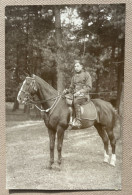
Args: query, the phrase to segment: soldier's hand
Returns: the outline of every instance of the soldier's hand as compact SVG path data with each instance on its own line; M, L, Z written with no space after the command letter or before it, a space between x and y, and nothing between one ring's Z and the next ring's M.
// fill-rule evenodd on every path
M69 93L68 89L64 89L63 93L64 95L68 93Z
M76 92L74 95L75 97L80 95L80 92Z

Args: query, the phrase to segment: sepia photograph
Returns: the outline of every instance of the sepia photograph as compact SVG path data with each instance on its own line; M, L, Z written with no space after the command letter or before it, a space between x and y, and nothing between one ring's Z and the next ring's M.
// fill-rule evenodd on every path
M6 118L6 189L13 190L118 190L122 190L122 148L124 89L125 37L125 16L126 4L89 4L43 5L9 5L5 7L5 96Z

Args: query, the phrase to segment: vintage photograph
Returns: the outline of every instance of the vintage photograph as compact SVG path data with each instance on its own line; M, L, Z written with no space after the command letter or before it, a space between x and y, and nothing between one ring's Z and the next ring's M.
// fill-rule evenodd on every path
M124 89L124 70L125 48L125 4L68 4L66 5L14 5L5 7L5 88L6 122L6 189L71 190L122 190L122 132Z

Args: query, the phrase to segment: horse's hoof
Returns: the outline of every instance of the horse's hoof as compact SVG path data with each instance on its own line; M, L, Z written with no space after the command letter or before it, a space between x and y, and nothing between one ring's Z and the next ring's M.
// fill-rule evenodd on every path
M109 163L109 160L108 159L104 159L103 163L104 162L105 163Z
M114 154L112 154L111 161L110 160L110 165L115 167L116 163L116 155Z
M61 171L61 168L60 167L56 167L55 170L60 171Z
M104 157L104 163L109 163L109 154L108 156L105 152Z
M53 162L49 162L49 164L45 167L50 170L54 167L51 166L53 166Z
M110 165L114 167L115 167L115 161L113 160L111 160Z
M52 166L46 166L46 169L51 170L52 168Z
M105 157L104 159L104 163L109 163L109 157Z
M57 171L61 171L61 167L59 163L58 165L55 166L55 170Z
M115 163L114 162L112 163L111 161L110 165L114 167L115 167Z
M46 169L51 170L52 169L52 165L48 165L47 164Z

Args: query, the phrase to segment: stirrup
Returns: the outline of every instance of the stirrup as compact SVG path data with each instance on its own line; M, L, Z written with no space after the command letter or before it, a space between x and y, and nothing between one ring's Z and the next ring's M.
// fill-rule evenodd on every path
M76 118L74 122L73 120L73 125L72 123L73 127L77 127L78 129L81 128L82 124L81 123L81 119L77 118Z

